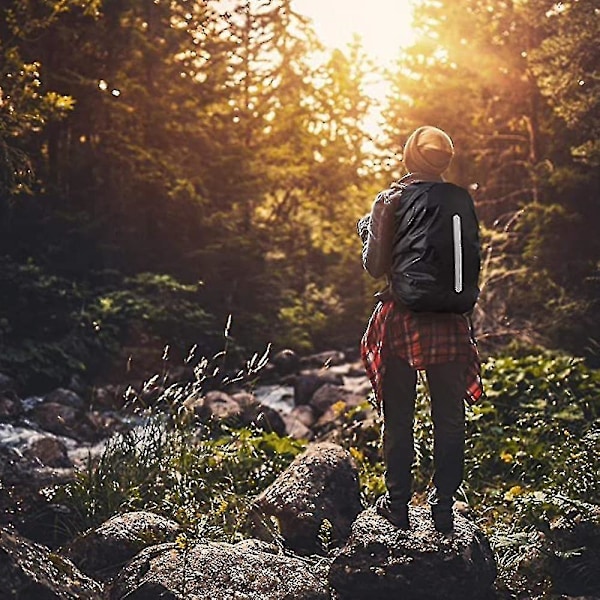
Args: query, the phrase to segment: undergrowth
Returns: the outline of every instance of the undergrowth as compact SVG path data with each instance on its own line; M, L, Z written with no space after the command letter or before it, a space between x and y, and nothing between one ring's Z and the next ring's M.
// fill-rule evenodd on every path
M582 595L600 586L594 568L598 540L588 537L600 527L600 420L600 372L588 369L581 360L557 354L540 354L518 358L499 357L484 364L485 400L467 410L467 448L464 483L460 491L475 520L487 533L499 564L498 586L515 594L536 594L539 599L560 592L566 577L576 573ZM146 509L175 518L192 535L231 541L247 537L246 514L254 496L264 490L307 444L255 429L237 429L222 422L200 421L183 408L186 397L201 394L209 383L212 388L223 357L199 361L192 384L177 384L165 389L153 408L146 409L137 428L111 438L98 464L92 463L59 493L74 515L74 526L78 531L96 525L119 511ZM334 439L349 450L358 465L363 503L369 506L384 489L379 437L381 422L366 404L341 412ZM429 404L423 384L419 386L415 420L415 496L422 499L431 485L433 446ZM236 374L218 379L221 386L251 376L266 363L266 355L253 357Z

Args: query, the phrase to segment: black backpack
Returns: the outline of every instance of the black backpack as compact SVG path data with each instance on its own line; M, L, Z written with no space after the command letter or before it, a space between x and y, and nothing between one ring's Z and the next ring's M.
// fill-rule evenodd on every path
M466 189L447 182L414 182L402 188L398 209L395 214L395 228L392 252L391 286L394 297L413 311L465 313L473 309L479 294L480 251L479 228L472 198Z

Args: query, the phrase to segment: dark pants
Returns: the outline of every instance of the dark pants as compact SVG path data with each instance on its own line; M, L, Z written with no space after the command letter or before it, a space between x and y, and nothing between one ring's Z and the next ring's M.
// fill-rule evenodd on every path
M431 410L434 429L434 483L439 497L452 497L462 482L463 474L465 433L464 414L464 397L466 385L466 365L462 363L446 363L429 367L426 372L431 398ZM412 469L414 453L413 427L417 373L404 360L393 358L387 362L383 386L383 403L384 421L383 446L386 469L385 479L391 503L397 505L406 503L411 499Z

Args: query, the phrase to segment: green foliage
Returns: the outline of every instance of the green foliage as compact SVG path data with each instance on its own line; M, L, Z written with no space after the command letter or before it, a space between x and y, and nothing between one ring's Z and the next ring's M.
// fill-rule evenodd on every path
M33 262L21 264L3 256L0 260L0 287L5 290L0 301L0 337L3 349L0 359L0 370L17 378L26 390L35 391L66 383L71 375L78 373L91 378L97 375L116 357L123 346L151 346L159 358L161 350L168 342L181 352L193 343L208 343L216 338L211 317L201 308L198 285L183 285L167 275L142 274L129 278L113 277L110 285L100 281L108 275L99 276L94 285L74 282L63 277L51 274Z
M87 470L80 472L76 480L59 492L59 497L76 515L72 525L79 531L98 525L112 515L131 510L149 510L174 518L187 529L217 539L233 540L243 535L246 515L252 496L268 486L303 448L302 444L276 434L246 429L230 430L222 426L218 437L211 426L193 427L189 424L173 426L173 422L155 414L150 416L136 428L125 434L119 434L110 439L98 464L89 464Z
M581 569L582 581L594 577L586 562L572 563L565 559L581 554L590 544L585 532L599 526L600 478L600 371L588 368L582 359L555 353L528 354L523 350L514 354L488 359L483 370L486 398L467 410L467 444L465 474L462 492L480 522L487 530L498 561L500 587L515 593L537 594L541 597L551 597L560 581L569 575L571 568ZM341 432L337 441L349 449L359 469L363 500L368 506L384 491L379 419L365 419L366 405L341 414ZM420 380L415 409L415 448L414 493L423 498L432 485L433 453L433 432L426 385ZM560 530L566 527L574 531L567 546Z
M469 411L468 459L467 466L469 486L480 494L486 494L488 488L493 489L495 500L511 502L514 496L529 488L540 490L553 483L560 486L568 485L567 493L574 493L576 488L567 483L571 474L565 469L579 449L583 452L582 439L593 427L597 427L600 410L600 372L588 369L582 360L562 355L545 354L516 358L508 357L491 359L485 364L484 378L487 396L486 400ZM598 490L590 489L583 478L577 481L578 499L599 502Z
M507 356L488 360L484 370L487 398L468 412L467 452L465 493L487 526L498 560L501 584L515 592L537 593L546 598L563 573L562 551L551 528L559 517L569 523L597 519L597 507L600 502L600 420L600 372L587 368L583 360L560 354L545 353L536 355ZM588 542L581 538L582 548Z
M284 333L279 341L280 345L300 351L314 351L314 342L321 339L331 325L331 321L340 310L340 299L336 296L332 286L319 290L315 284L311 283L297 296L290 294L289 305L282 307L279 312L279 321Z

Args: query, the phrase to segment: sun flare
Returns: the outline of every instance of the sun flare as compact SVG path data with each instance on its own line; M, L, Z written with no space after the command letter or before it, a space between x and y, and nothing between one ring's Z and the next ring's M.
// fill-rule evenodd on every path
M378 66L386 67L399 57L402 50L415 42L418 36L413 26L413 11L415 0L371 0L367 2L360 0L294 0L294 9L311 19L315 32L323 44L329 49L336 48L344 49L357 34L362 43L365 54ZM389 93L389 84L375 77L368 85L368 93L379 105L372 112L365 124L372 136L377 137L381 129L379 108L385 101Z
M412 25L412 13L414 0L371 0L367 2L360 0L294 0L294 6L297 11L312 19L314 28L322 42L329 47L342 48L350 42L354 34L358 34L362 40L366 52L375 60L388 63L397 57L401 49L415 41L416 35Z

